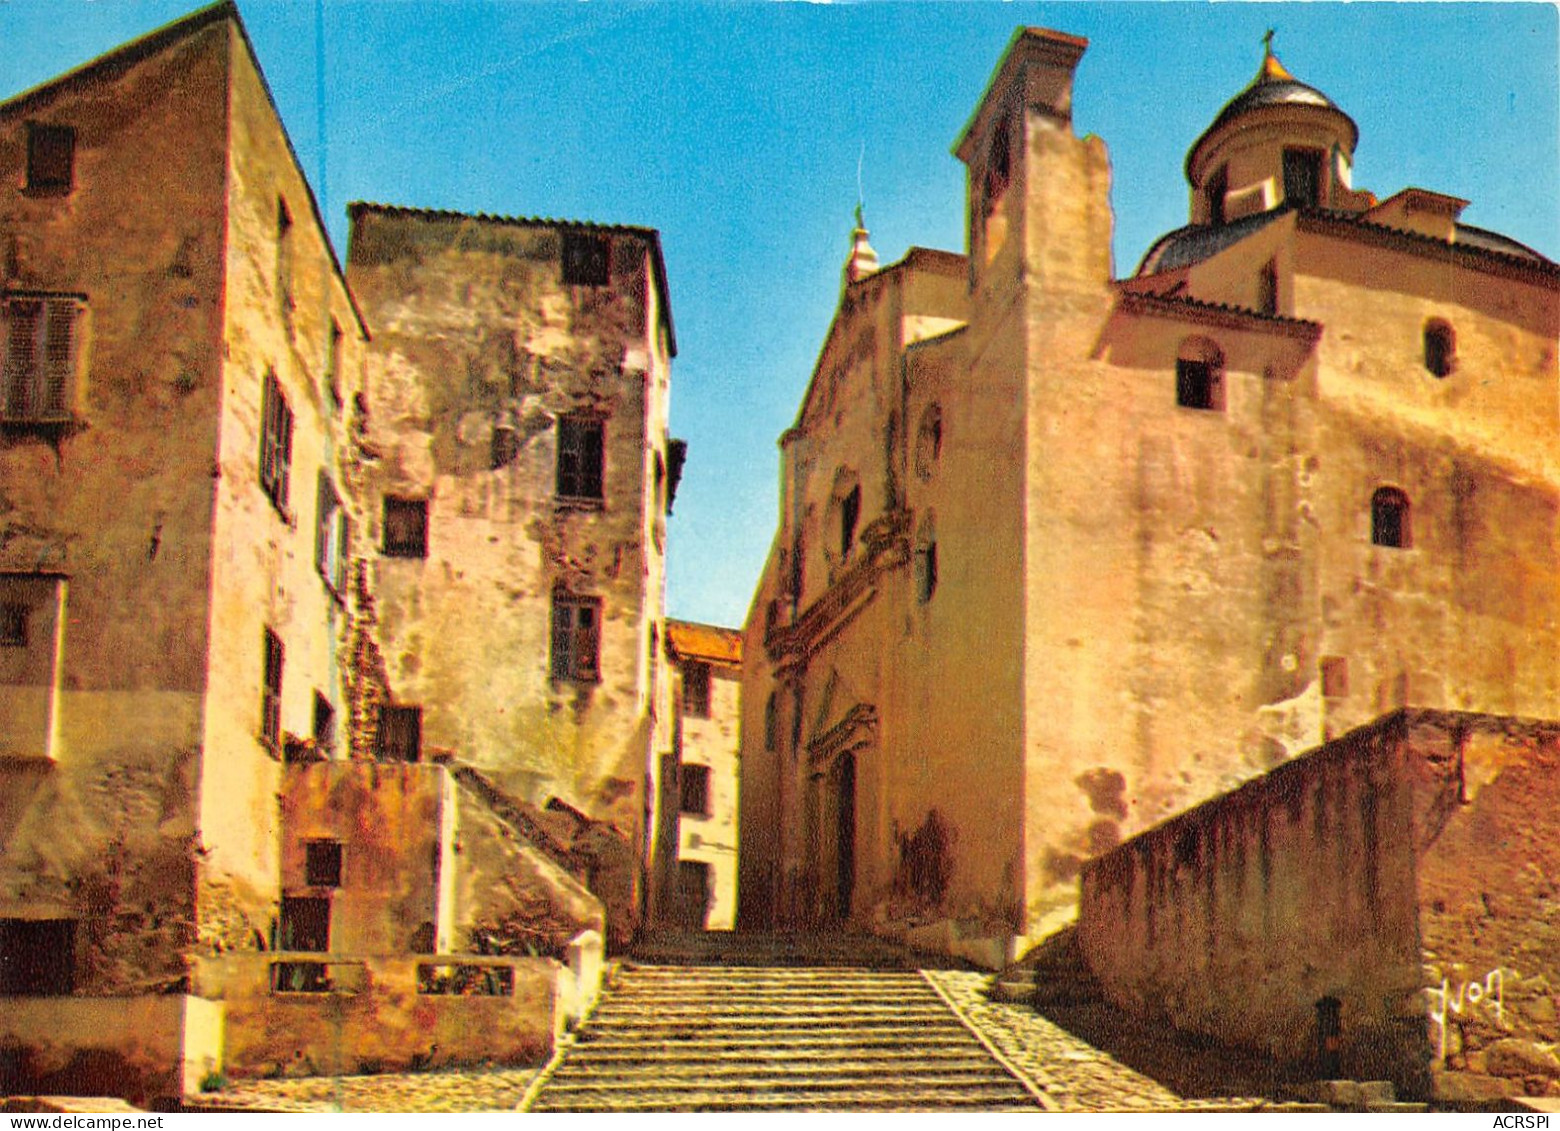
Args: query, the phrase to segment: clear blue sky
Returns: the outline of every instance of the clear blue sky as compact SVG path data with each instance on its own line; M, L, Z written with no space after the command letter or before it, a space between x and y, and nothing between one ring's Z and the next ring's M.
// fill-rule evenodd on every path
M871 239L886 263L914 245L964 250L962 167L949 152L1016 26L1034 23L1089 37L1075 95L1075 128L1103 136L1113 158L1116 273L1129 274L1154 237L1186 221L1185 151L1222 105L1256 74L1264 28L1277 27L1276 52L1292 72L1330 95L1361 127L1354 183L1384 196L1411 184L1472 200L1462 219L1501 231L1560 259L1560 177L1556 8L1548 4L1208 4L1174 3L569 4L325 0L323 91L318 82L315 3L239 0L242 12L292 138L344 253L346 203L354 198L415 206L648 225L662 230L680 351L674 370L672 430L691 444L672 527L669 612L680 617L740 624L775 527L779 433L792 422L836 301L856 195L859 154ZM0 98L16 93L197 7L181 0L0 0Z

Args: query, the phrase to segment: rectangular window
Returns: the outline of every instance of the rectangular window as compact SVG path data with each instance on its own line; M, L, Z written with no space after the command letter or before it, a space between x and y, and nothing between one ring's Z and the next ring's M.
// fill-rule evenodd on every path
M420 706L386 705L381 706L378 741L379 745L379 759L387 761L410 762L420 762L421 751L422 711Z
M552 606L551 649L551 673L554 678L591 682L600 681L599 658L599 643L602 603L599 598L581 597L555 593Z
M325 374L326 384L332 401L336 408L342 407L343 403L339 380L343 334L340 326L334 317L330 319L325 365Z
M589 233L565 231L563 235L562 264L563 283L567 285L606 286L610 281L611 243L609 237Z
M284 658L284 648L278 636L268 628L264 634L263 657L263 681L261 738L265 745L274 751L280 750L281 730L281 700Z
M5 302L6 340L3 381L0 385L0 413L8 423L62 421L69 418L76 356L76 329L81 305L77 298L64 296L21 296Z
M0 996L51 996L72 994L75 988L75 953L76 921L66 919L0 919Z
M346 590L350 529L350 521L330 478L322 471L319 476L317 492L315 567L329 589L338 597L344 598Z
M703 816L709 813L709 794L710 772L709 767L701 765L683 764L681 768L681 811L686 814Z
M428 501L386 496L384 500L384 530L383 553L390 557L422 559L428 556Z
M315 750L321 755L328 756L335 746L335 709L327 698L317 691L314 696L313 735Z
M291 448L294 418L274 372L267 370L263 384L260 462L260 482L263 491L280 513L287 518Z
M323 839L307 841L305 845L305 881L307 886L314 888L339 888L341 884L343 855L343 844L339 841Z
M75 130L67 126L29 123L27 142L27 187L30 192L57 192L68 191L73 187Z
M325 952L329 951L330 917L330 897L306 897L284 896L281 901L278 947L282 951Z
M557 423L557 445L556 491L559 496L570 498L599 499L603 498L604 422L599 417L579 415L559 416Z
M1177 404L1182 407L1201 410L1217 410L1222 408L1221 390L1216 367L1210 362L1182 359L1178 359L1176 365Z
M0 647L10 647L25 648L28 642L27 629L28 610L25 605L14 603L0 604Z
M276 274L275 280L278 305L284 324L290 334L293 330L292 315L295 307L292 291L292 232L294 225L290 210L284 198L277 196Z
M707 663L692 661L683 664L683 712L688 715L709 719L711 711L711 668Z
M1294 207L1303 208L1317 208L1321 204L1323 155L1319 150L1299 149L1284 149L1282 157L1285 202Z

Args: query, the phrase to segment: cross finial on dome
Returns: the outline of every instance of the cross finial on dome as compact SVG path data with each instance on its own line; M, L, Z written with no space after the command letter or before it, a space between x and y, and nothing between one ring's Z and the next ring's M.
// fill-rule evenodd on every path
M1285 81L1294 81L1293 75L1287 70L1273 53L1272 42L1277 29L1270 26L1262 37L1264 55L1256 82Z

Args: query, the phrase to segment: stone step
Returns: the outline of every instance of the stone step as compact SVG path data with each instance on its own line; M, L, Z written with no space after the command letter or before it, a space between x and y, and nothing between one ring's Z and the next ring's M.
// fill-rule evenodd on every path
M794 1089L686 1088L667 1087L614 1089L609 1087L574 1088L548 1083L532 1111L654 1111L879 1110L890 1111L923 1110L985 1110L995 1105L1033 1112L1037 1106L1027 1092L1015 1085L970 1085L960 1081L941 1086L934 1083L892 1081L873 1087L798 1087Z
M874 1047L857 1042L801 1041L770 1043L755 1040L739 1044L683 1042L667 1046L647 1047L641 1042L587 1042L575 1048L568 1063L632 1064L683 1063L693 1065L752 1064L758 1052L766 1062L832 1063L843 1060L880 1064L886 1069L898 1070L906 1065L928 1064L988 1065L992 1062L984 1050L971 1040L955 1041L950 1039L938 1044L895 1042Z
M663 1044L649 1044L636 1032L614 1034L588 1031L582 1034L571 1057L605 1050L660 1048L681 1055L721 1052L757 1054L772 1050L776 1053L825 1053L837 1050L859 1049L870 1050L933 1049L966 1051L981 1047L962 1027L931 1031L921 1027L907 1027L899 1030L880 1030L870 1033L833 1033L803 1034L753 1030L723 1035L711 1035L696 1032Z
M816 1031L836 1038L857 1039L893 1039L910 1043L936 1036L962 1033L956 1022L943 1027L934 1027L932 1022L919 1023L885 1020L877 1022L831 1023L814 1019L787 1026L771 1018L755 1018L746 1023L729 1019L677 1022L620 1022L610 1026L596 1026L586 1032L585 1036L612 1036L620 1039L657 1040L719 1039L765 1037L771 1039L811 1035Z
M722 1088L759 1091L794 1088L833 1089L880 1084L889 1079L911 1085L961 1086L970 1085L1016 1086L1010 1076L993 1063L960 1066L944 1064L886 1074L882 1066L848 1061L830 1065L814 1063L749 1063L718 1066L702 1064L677 1069L662 1063L625 1068L615 1064L609 1081L588 1060L558 1070L549 1082L549 1087L608 1090L645 1087L706 1088L718 1082Z
M929 1003L863 1003L809 999L804 1001L734 1005L716 1002L670 1003L648 1006L637 1002L609 1001L598 1008L592 1019L599 1024L642 1020L672 1022L718 1016L736 1021L745 1021L751 1018L770 1018L781 1024L794 1024L798 1020L859 1020L901 1019L905 1021L933 1021L949 1017L945 1008Z

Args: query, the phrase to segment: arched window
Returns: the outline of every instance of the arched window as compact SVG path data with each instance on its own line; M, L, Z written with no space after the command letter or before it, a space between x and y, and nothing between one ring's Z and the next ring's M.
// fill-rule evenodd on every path
M929 480L940 457L943 436L942 413L939 405L933 404L926 408L922 415L918 429L915 447L915 469L918 477L923 480Z
M848 557L855 540L857 526L860 518L861 500L861 490L857 484L845 495L840 504L840 553L842 559Z
M1440 379L1449 376L1456 367L1456 347L1455 334L1450 324L1443 319L1433 318L1425 323L1423 334L1423 362L1426 369Z
M922 604L929 602L936 590L938 578L938 556L934 517L929 513L923 520L918 529L914 559L914 571L917 601Z
M1402 490L1392 487L1381 487L1374 492L1371 502L1371 540L1374 545L1393 548L1409 548L1411 543L1410 503L1408 497Z
M1176 402L1180 407L1209 411L1222 411L1225 406L1224 356L1217 344L1207 338L1193 337L1183 341L1178 352L1176 366Z

